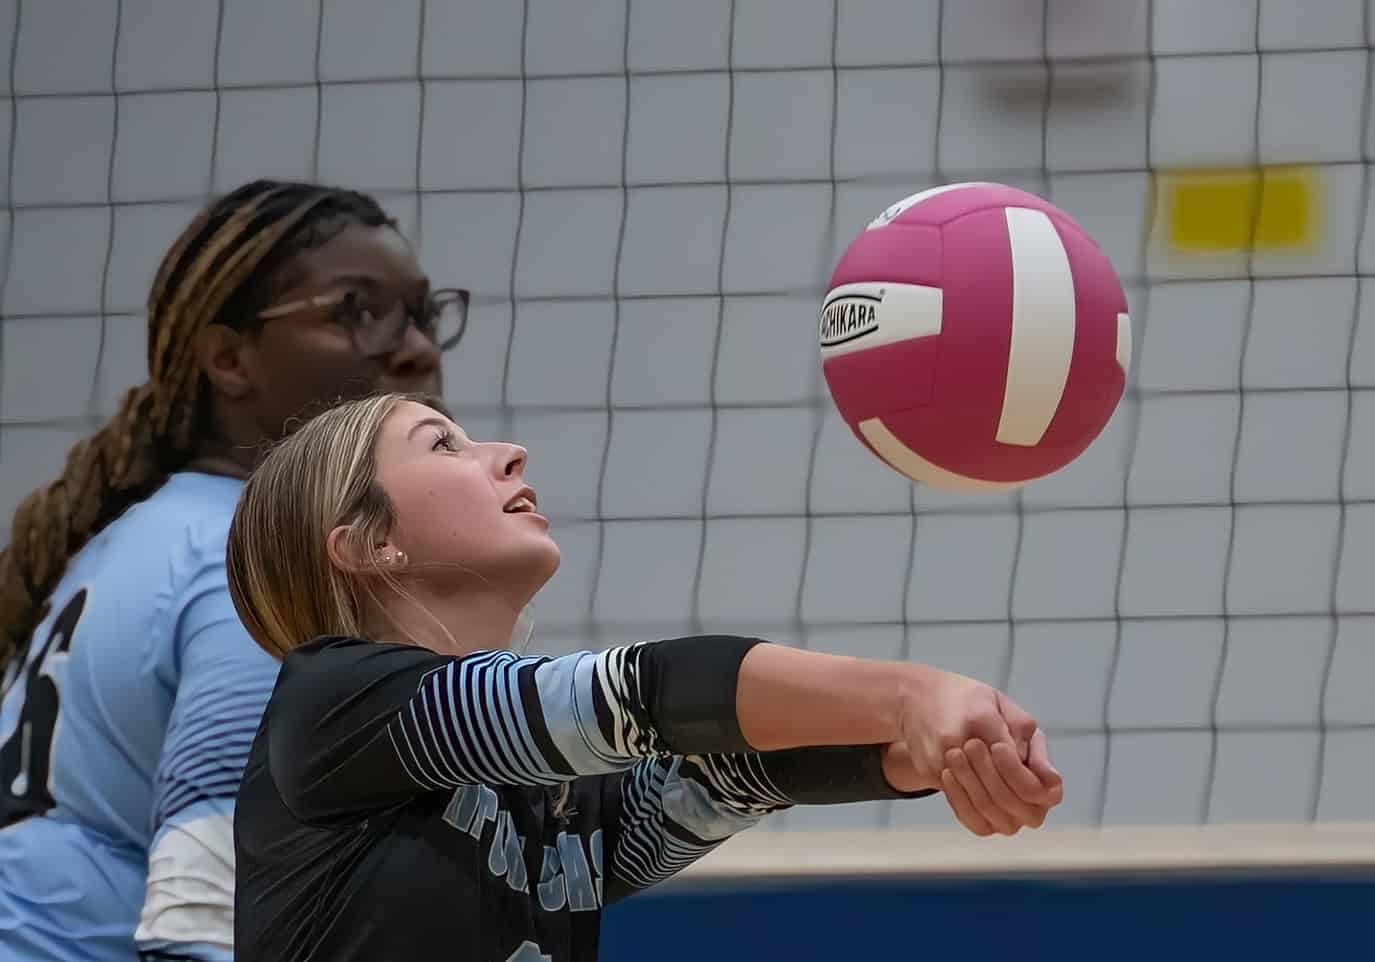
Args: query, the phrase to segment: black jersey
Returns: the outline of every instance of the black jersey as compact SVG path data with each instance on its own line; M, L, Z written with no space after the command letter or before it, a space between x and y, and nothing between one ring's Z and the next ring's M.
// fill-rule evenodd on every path
M520 657L504 650L453 658L414 647L335 638L318 640L287 655L246 766L236 811L236 958L241 962L374 962L438 958L494 962L567 962L596 959L603 907L669 877L770 812L795 804L900 797L883 779L877 748L819 748L757 754L746 751L734 713L735 674L752 641L735 638L682 639L551 658Z

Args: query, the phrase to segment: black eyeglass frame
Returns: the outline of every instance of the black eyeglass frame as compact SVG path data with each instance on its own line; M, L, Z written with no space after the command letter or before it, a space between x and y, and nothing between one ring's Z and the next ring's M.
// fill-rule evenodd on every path
M437 305L439 311L449 304L456 304L458 313L458 327L456 332L441 341L436 338L436 344L441 353L450 350L459 343L466 332L472 293L465 288L440 288L429 292L426 299L427 305ZM348 290L312 296L268 307L257 314L257 319L264 321L280 319L309 310L331 307L338 308L358 291ZM359 324L340 321L341 325L348 328L355 344L361 353L369 357L383 356L397 350L407 325L416 323L414 313L402 299L402 315L405 323L397 327L388 340L396 342L388 350L366 351L358 340ZM376 318L377 323L383 323L385 318Z

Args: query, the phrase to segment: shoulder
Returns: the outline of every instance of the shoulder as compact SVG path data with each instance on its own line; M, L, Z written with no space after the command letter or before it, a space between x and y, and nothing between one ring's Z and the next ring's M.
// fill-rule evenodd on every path
M189 577L205 566L223 568L228 532L242 484L235 479L185 472L172 475L155 493L124 512L85 546L78 556L83 565L99 570L125 571L141 580L174 581Z
M289 779L288 770L329 767L368 748L420 691L426 678L452 661L433 652L412 646L373 642L354 637L322 637L287 652L268 701L263 723L269 758L280 768L274 777Z
M119 520L126 523L131 536L143 536L160 531L169 536L168 545L201 556L223 560L227 537L243 483L236 479L193 472L181 472L172 475L161 488Z
M293 649L283 658L273 702L289 701L295 709L307 711L325 710L345 699L353 701L379 696L391 701L401 688L412 694L426 675L451 663L452 659L415 646L372 641L350 636L323 636Z
M413 660L417 658L439 658L435 653L411 646L374 641L348 635L330 635L316 638L289 651L283 659L283 675L316 680L321 675L334 674L359 667L390 665L398 660Z
M49 599L55 617L75 604L86 611L83 623L119 639L119 646L127 659L131 639L136 639L143 650L160 658L189 604L195 599L206 599L205 618L229 605L224 560L224 546L241 484L233 479L178 472L148 498L132 506L75 554Z

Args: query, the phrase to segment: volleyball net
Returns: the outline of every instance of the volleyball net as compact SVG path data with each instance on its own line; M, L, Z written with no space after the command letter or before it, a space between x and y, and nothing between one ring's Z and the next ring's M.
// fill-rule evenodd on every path
M113 0L0 1L0 200L0 521L145 374L143 301L158 258L206 197L258 176L318 179L374 192L400 221L436 284L472 287L476 301L465 341L445 358L446 395L473 437L513 437L532 449L531 473L564 551L563 569L538 601L534 647L545 652L721 628L829 651L931 662L1002 686L1046 724L1068 792L1054 826L1308 824L1369 819L1375 756L1375 325L1367 292L1372 18L1360 0L1088 3L1077 0L616 0L489 2L450 0ZM1075 465L1012 496L956 497L914 487L863 450L836 416L819 375L814 319L830 268L851 237L894 200L932 185L973 179L1005 182L1047 196L1098 238L1128 286L1136 347L1127 396L1106 432ZM786 812L782 829L884 832L950 825L944 805L884 804Z

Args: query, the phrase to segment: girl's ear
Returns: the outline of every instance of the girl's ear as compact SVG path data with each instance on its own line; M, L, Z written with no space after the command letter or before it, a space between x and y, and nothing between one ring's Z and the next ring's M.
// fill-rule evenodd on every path
M352 525L339 525L329 532L326 541L326 552L331 563L340 570L349 574L360 574L375 573L379 567L393 569L405 564L405 554L386 540L365 548L365 539L360 538Z
M364 570L363 559L359 557L356 548L359 539L355 537L352 525L339 525L330 531L326 539L326 554L331 564L341 571L350 574L359 574Z
M367 539L358 536L358 531L351 525L339 525L325 538L325 554L329 555L330 563L347 574L377 574L378 569L397 570L406 566L406 554L389 541L380 541L367 548Z

